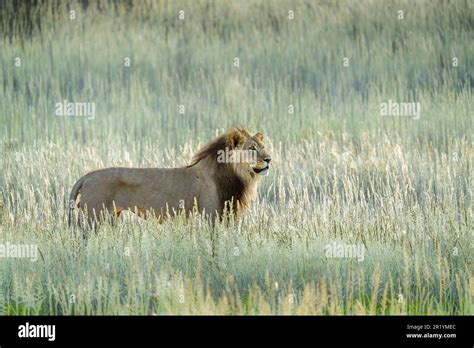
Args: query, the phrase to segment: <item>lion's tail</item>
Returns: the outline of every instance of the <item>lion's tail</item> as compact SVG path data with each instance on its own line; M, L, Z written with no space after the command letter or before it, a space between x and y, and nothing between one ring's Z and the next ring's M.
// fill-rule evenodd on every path
M83 185L85 177L82 177L75 183L72 189L69 197L68 206L68 226L70 227L72 222L72 218L73 212L75 205L76 200Z

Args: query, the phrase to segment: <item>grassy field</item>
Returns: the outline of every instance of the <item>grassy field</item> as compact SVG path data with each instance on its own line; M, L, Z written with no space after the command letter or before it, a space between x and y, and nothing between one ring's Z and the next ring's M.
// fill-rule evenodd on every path
M132 5L106 1L45 3L33 9L0 0L0 90L1 178L0 245L37 245L38 259L5 257L0 259L0 314L383 314L474 314L473 237L474 140L473 136L474 36L474 2L468 1L137 1ZM194 152L218 133L238 123L265 134L274 165L269 176L262 180L257 200L243 219L213 228L200 219L178 219L161 224L126 215L117 226L105 225L86 240L66 227L68 194L74 182L88 171L109 166L170 167L188 164ZM64 101L94 103L95 117L56 116L55 106ZM381 103L420 103L419 117L381 115ZM331 257L327 251L334 246L353 246L363 254Z

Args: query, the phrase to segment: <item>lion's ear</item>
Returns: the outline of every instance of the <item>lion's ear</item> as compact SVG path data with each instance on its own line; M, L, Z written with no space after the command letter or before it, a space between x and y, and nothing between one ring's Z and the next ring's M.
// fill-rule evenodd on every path
M257 132L254 136L255 139L261 142L263 142L264 137L262 133L261 132Z
M233 131L228 135L227 142L229 144L227 144L231 149L235 148L241 144L242 144L245 142L245 138L240 131L236 130L234 131Z

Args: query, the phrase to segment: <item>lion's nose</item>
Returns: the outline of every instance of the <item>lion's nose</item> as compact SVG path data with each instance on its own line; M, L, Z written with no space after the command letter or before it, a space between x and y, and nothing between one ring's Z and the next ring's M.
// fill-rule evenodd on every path
M272 162L271 161L271 158L270 157L266 157L265 159L264 157L264 161L268 163Z

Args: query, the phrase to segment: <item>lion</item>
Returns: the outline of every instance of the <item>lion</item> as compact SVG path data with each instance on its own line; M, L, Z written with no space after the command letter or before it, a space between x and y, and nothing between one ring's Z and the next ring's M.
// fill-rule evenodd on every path
M86 215L90 227L94 226L107 215L117 219L123 211L130 211L145 219L151 215L161 220L182 212L187 216L197 212L213 220L223 216L227 211L238 216L244 212L256 195L259 179L269 173L271 158L264 148L264 136L260 131L252 135L244 127L234 127L216 138L199 150L194 156L190 165L178 168L109 168L93 171L80 178L74 185L70 194L68 221L70 227L75 207L81 212L76 223L81 226L81 216Z

